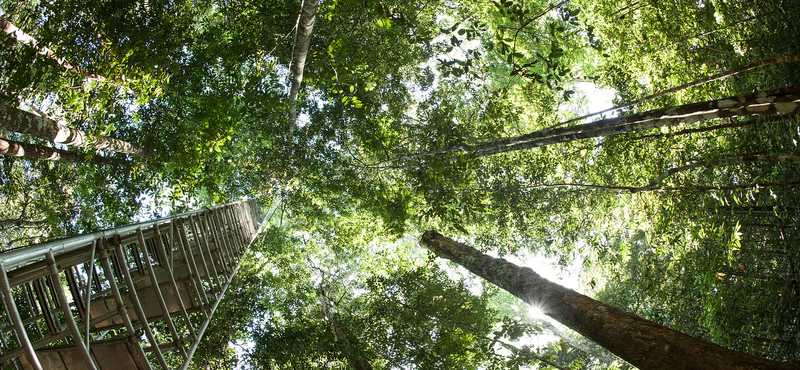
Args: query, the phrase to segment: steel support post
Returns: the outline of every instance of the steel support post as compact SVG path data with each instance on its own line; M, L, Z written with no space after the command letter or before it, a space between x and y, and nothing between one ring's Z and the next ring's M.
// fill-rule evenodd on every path
M166 269L166 273L169 281L174 291L180 311L185 320L188 329L191 336L194 337L195 333L194 329L191 324L188 313L183 302L182 296L179 289L176 281L170 263L170 267ZM164 250L165 248L159 235L156 242L157 247L162 251L162 253L166 254ZM155 225L156 234L160 235L159 225ZM185 349L183 349L182 343L179 343L181 348L181 352L185 354ZM170 248L170 255L172 255L172 248Z
M98 370L89 350L82 338L79 329L72 313L61 283L58 266L51 250L46 253L47 263L49 267L51 279L56 296L70 331L74 339L75 345L80 348L87 367L94 370Z
M168 369L165 359L151 330L148 320L139 300L137 291L126 262L125 261L120 249L117 247L115 252L119 259L123 261L119 266L127 286L129 295L130 298L139 322L148 340L155 348L154 352L159 363L163 369ZM106 254L102 260L104 264L104 268L109 262ZM143 244L139 245L144 249L147 247Z
M108 244L101 247L101 264L106 276L109 276L109 284L117 307L117 311L121 316L129 337L133 339L137 351L142 358L147 361L146 355L140 346L138 334L136 332L120 291L119 286L113 276L109 262ZM119 246L114 247L119 251L118 256L124 266L127 267L127 265L122 254ZM122 272L129 290L131 290L132 281ZM114 266L122 271L124 269L120 266ZM144 328L146 333L149 331L149 328ZM152 337L152 332L147 338ZM146 321L142 324L146 324Z
M186 353L182 345L182 340L178 334L172 319L167 305L162 292L161 291L159 282L153 268L152 262L146 247L142 248L144 255L144 259L147 267L151 282L153 288L165 318L166 323L174 342L179 349L182 356L186 359ZM144 245L145 241L142 230L140 228L137 232L140 244ZM159 238L158 234L155 238ZM135 284L133 288L135 290Z
M31 343L23 324L15 303L4 264L1 260L0 263L0 289L2 289L5 302L9 314L9 318L15 328L15 335L20 344L24 349L30 363L34 370L42 370L42 367Z

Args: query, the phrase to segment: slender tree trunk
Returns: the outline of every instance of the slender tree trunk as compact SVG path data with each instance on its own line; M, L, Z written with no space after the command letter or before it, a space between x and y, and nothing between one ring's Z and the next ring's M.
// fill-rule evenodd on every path
M0 220L0 228L20 227L37 228L47 224L47 220L39 220L35 221L31 220L26 220L19 218L15 219L8 219Z
M519 136L496 141L492 144L511 146L548 138L591 133L601 133L593 137L613 135L615 134L703 121L723 118L765 115L788 115L797 113L800 100L800 86L791 86L782 88L740 95L714 100L658 109L626 116L605 119L585 124L559 128L550 128ZM487 148L491 149L492 145L486 144Z
M111 163L107 158L95 156L91 159L87 159L78 153L57 149L35 144L31 144L8 140L0 139L0 155L12 156L64 162L87 164L107 165Z
M779 121L783 120L783 117L775 116L764 119L750 119L739 122L734 122L723 124L690 129L686 129L668 133L659 133L641 136L631 139L634 140L639 140L667 138L683 135L713 131L728 128L735 128L758 124Z
M583 120L587 118L605 113L611 112L630 107L637 104L657 98L682 90L710 82L726 78L740 73L764 66L783 63L800 61L800 55L787 56L772 58L759 61L743 66L719 73L702 79L697 80L681 85L664 90L658 92L617 106L565 121L551 127L553 128L569 124L575 122Z
M344 347L343 354L350 362L353 367L357 370L374 370L370 363L348 349L347 338L345 333L338 325L338 320L334 312L326 287L322 286L315 291L318 299L323 316L328 322L331 329L334 334L336 341L340 341Z
M471 247L454 241L434 231L428 231L421 236L420 244L437 255L452 261L513 294L527 303L538 307L547 315L576 331L642 370L700 370L715 369L738 370L800 370L800 362L786 363L761 358L728 349L712 343L695 338L597 301L544 279L529 268L522 268L504 260L485 255Z
M60 66L67 70L78 74L84 77L88 81L103 81L106 79L98 74L91 73L84 69L72 64L64 58L59 56L51 49L39 45L35 38L25 33L4 18L0 18L0 28L15 41L29 46L36 50L38 54L42 55L54 61Z
M800 112L800 86L792 86L778 89L747 94L709 101L659 109L621 117L604 119L590 123L567 127L544 129L527 134L498 140L478 145L459 145L386 160L382 163L460 151L475 157L481 157L584 139L609 136L633 132L723 118L765 115L794 115ZM453 161L458 157L452 157L447 160Z
M149 159L154 157L155 153L148 149L122 140L106 136L93 136L81 130L71 128L52 119L35 115L35 114L0 104L0 129L21 133L57 143L73 146L81 146L113 151Z
M319 0L304 0L298 24L298 30L294 55L294 61L292 67L293 76L289 99L289 114L290 116L287 136L289 145L291 145L294 127L297 119L297 104L300 87L303 77L304 68L308 52L312 32L316 14L319 4Z

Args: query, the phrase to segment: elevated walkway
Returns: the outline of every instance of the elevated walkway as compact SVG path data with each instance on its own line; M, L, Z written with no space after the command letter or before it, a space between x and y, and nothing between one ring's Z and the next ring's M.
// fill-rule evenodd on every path
M186 369L244 254L255 236L260 223L257 203L251 200L186 213L166 218L58 240L0 254L0 289L4 309L0 313L0 367L4 369L112 370Z

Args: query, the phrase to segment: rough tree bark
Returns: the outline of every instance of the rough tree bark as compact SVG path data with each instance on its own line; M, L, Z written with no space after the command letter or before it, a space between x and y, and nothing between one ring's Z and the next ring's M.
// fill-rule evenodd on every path
M319 0L304 0L298 24L298 29L295 48L294 59L292 70L293 76L289 99L289 113L290 117L287 135L289 144L291 145L294 127L297 119L297 104L300 87L303 77L304 68L308 52L312 32L316 14L319 4Z
M148 149L122 140L106 136L94 136L83 131L66 126L54 120L1 104L0 105L0 129L21 133L57 143L73 146L81 146L113 151L149 159L154 157L155 153Z
M78 153L48 147L36 144L25 143L9 140L0 139L0 155L56 161L85 164L107 165L111 163L108 158L96 156L90 159L85 158Z
M738 370L800 370L800 362L786 363L761 358L728 349L690 336L595 300L546 280L528 268L522 268L502 259L490 257L469 246L454 241L434 231L428 231L421 236L420 244L437 255L455 262L481 277L506 290L529 304L539 307L544 313L581 334L642 370L698 370L715 369Z
M583 139L609 136L631 132L725 118L767 115L792 115L800 113L800 86L791 86L778 89L740 95L721 99L670 107L622 117L605 119L582 125L542 130L532 133L483 145L485 149L476 151L479 157Z

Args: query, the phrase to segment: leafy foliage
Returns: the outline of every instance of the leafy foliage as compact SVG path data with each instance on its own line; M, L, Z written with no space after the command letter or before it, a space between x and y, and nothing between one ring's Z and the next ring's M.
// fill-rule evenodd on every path
M83 72L67 70L56 59L0 34L0 101L32 109L92 133L110 135L154 149L158 156L150 161L113 154L111 167L93 167L2 158L2 248L130 222L137 215L169 205L174 212L251 196L266 204L282 200L278 218L256 244L231 301L218 312L220 333L209 342L196 367L233 367L237 359L228 342L255 341L249 359L266 368L345 368L361 357L375 368L490 368L535 366L543 360L577 367L602 367L596 357L558 342L537 351L500 357L497 342L539 332L501 315L489 288L479 295L427 262L409 242L418 231L428 227L474 240L481 248L505 255L534 251L549 256L562 266L582 265L586 287L602 298L658 322L735 349L783 360L798 359L797 207L798 170L794 164L766 163L698 168L677 173L649 191L629 193L667 170L691 163L744 155L798 155L797 118L728 119L590 140L576 140L548 147L479 158L463 150L418 158L415 154L457 146L478 145L547 128L584 113L585 83L614 89L618 104L763 59L798 54L797 1L558 1L328 1L321 3L305 69L298 126L288 146L286 96L299 1L153 1L142 2L1 1L2 16ZM782 62L636 104L620 115L797 84L796 64ZM327 285L336 300L337 323L347 339L338 339L329 319L321 320L317 290ZM33 139L3 131L14 139Z

